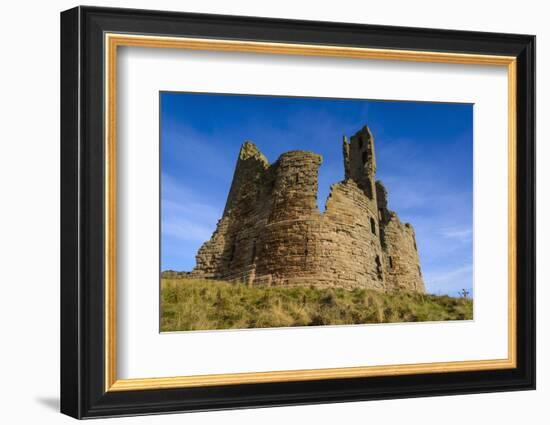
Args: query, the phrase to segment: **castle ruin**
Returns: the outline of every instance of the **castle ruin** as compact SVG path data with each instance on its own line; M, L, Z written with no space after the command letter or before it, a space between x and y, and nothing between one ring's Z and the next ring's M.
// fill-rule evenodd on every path
M375 180L376 170L374 138L366 126L349 139L344 136L343 149L345 180L332 185L324 213L317 207L318 172L323 157L312 152L292 151L283 154L272 165L253 143L245 141L240 150L231 186L224 211L210 240L203 244L196 255L196 266L191 276L241 282L251 285L310 285L326 287L365 288L383 291L398 291L425 292L413 226L408 223L402 223L396 213L387 208L387 192L382 182Z

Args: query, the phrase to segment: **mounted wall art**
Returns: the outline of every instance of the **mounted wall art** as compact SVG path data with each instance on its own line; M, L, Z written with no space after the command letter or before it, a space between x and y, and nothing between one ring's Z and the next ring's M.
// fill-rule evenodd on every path
M534 388L535 349L534 290L534 36L482 33L133 10L79 7L62 13L62 158L62 345L61 412L78 418L528 389Z

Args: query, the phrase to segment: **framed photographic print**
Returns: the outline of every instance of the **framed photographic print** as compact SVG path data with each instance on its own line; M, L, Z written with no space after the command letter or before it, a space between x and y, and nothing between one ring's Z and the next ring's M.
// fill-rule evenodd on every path
M535 381L534 57L535 36L119 9L79 7L61 13L61 192L62 196L61 367L61 412L79 418L532 389Z

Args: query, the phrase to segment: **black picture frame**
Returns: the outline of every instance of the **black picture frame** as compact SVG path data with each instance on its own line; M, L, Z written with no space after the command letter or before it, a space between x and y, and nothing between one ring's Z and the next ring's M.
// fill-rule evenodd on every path
M531 35L488 33L276 19L89 7L77 7L61 13L61 412L76 418L82 418L306 404L535 389L535 37ZM104 144L104 36L106 32L290 43L513 56L517 59L517 367L511 369L287 382L110 392L105 392L104 287L104 191L105 183Z

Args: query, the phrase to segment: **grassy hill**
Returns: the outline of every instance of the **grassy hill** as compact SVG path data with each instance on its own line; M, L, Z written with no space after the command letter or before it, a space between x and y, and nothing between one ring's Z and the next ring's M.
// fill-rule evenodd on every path
M179 279L161 278L161 331L178 331L302 326L429 321L466 320L473 318L473 301L468 298L402 293L386 294L371 290L362 289L348 290L333 288L322 289L311 287L253 287L249 288L244 285L211 280Z

